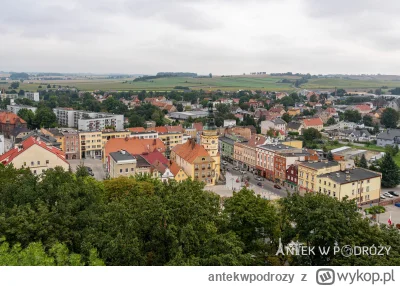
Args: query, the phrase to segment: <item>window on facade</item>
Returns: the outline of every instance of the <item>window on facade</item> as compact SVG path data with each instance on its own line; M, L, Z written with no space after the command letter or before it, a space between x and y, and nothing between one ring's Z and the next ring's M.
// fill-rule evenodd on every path
M370 180L368 178L367 183L370 183Z
M35 174L38 172L35 170L32 172Z
M333 197L336 197L336 192L333 192Z
M37 165L40 165L40 161L37 161Z
M124 172L122 171L124 170L120 169L120 173Z
M46 160L46 164L49 164L49 160Z
M134 168L131 168L131 172L135 171L134 170Z
M333 187L336 188L336 184L334 184Z
M24 162L24 166L26 166L26 162Z
M353 187L355 184L356 183L352 183Z
M32 166L34 166L34 162L32 160L31 165Z
M354 195L354 190L352 190L352 195Z
M127 168L126 168L125 171L127 174L129 169Z
M369 188L371 187L367 186L366 188L366 192L369 192Z

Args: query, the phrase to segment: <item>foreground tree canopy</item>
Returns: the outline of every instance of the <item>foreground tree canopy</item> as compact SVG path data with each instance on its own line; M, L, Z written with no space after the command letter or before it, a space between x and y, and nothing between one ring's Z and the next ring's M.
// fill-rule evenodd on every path
M188 180L182 183L172 182L168 185L147 177L121 178L99 182L88 176L76 175L58 168L48 171L38 179L27 169L18 170L0 164L0 265L286 265L400 265L399 230L372 225L357 212L354 201L340 201L321 194L293 195L279 201L272 202L255 195L252 190L244 189L229 198L223 198L204 190L201 183ZM392 245L390 256L368 257L364 256L350 257L313 255L309 256L276 256L280 239L285 246L295 240L311 246L357 245Z

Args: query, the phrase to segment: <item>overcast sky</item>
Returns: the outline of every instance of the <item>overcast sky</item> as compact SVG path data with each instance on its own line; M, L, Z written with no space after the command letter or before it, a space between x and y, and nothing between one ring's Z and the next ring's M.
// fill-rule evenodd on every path
M9 71L83 72L102 73L142 73L149 74L161 71L181 71L220 74L239 74L255 71L277 72L344 73L367 73L400 74L400 0L178 0L12 0L1 3L0 32L1 37L0 52L0 70Z

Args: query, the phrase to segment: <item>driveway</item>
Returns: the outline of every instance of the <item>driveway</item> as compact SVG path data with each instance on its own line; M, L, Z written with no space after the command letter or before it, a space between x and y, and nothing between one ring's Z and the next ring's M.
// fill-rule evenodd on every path
M104 180L106 176L105 170L102 161L98 159L94 159L88 158L87 159L77 160L67 160L70 164L72 171L75 172L77 168L78 165L83 165L92 168L94 174L94 178L97 180Z

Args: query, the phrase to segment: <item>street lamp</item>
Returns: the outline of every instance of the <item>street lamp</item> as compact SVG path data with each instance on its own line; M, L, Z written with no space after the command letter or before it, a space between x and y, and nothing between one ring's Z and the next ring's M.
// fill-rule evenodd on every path
M234 178L233 177L231 178L232 184L232 191L233 189L233 184Z

